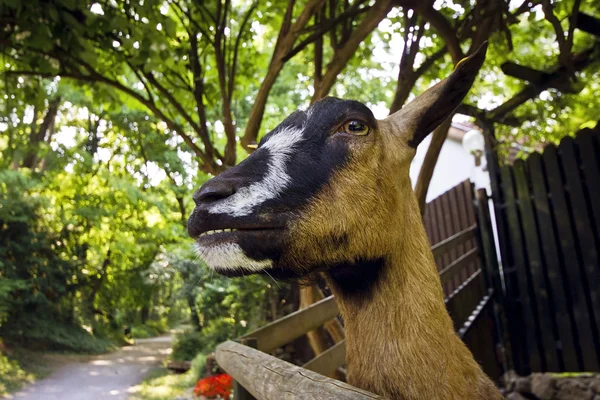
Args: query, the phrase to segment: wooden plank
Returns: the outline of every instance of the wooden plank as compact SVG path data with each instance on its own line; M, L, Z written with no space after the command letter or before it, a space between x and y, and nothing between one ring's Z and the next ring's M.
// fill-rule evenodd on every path
M454 188L447 191L441 198L441 203L442 209L444 213L444 220L448 237L452 236L454 234L459 231L453 220L452 215L456 210L451 209L449 202L449 198ZM447 253L449 256L449 262L451 263L458 258L461 254L457 252L457 247L453 245ZM461 284L460 275L461 274L457 274L453 280L453 285L456 287Z
M464 243L469 240L473 238L474 233L476 229L475 224L451 236L431 247L434 257L438 257L442 254L448 251L448 249L459 245Z
M286 344L310 331L319 327L339 314L339 310L336 301L332 295L322 300L313 304L306 308L299 310L245 335L242 337L252 337L258 340L258 350L268 353Z
M483 310L491 299L491 295L487 293L487 295L483 297L475 309L474 309L469 317L458 331L459 337L463 338L472 327L476 321L481 315Z
M578 247L581 263L580 262L581 285L585 292L586 301L589 311L590 318L594 318L591 325L596 357L595 363L585 366L590 370L600 370L600 336L598 330L600 323L600 274L598 249L590 223L591 217L588 209L579 167L579 163L573 138L567 137L561 141L558 149L561 159L567 187L567 191L577 236L575 243ZM587 350L592 353L593 347Z
M331 376L337 369L345 364L346 360L346 351L345 340L342 340L305 364L302 367L325 376Z
M493 291L490 290L483 298L465 324L462 338L466 344L468 343L475 359L482 367L483 371L491 378L495 380L499 379L503 372L495 350L495 342L494 337L489 333L494 331L494 317L493 312L494 304L490 300L493 296Z
M254 396L242 385L236 380L234 380L234 400L256 400ZM258 344L256 338L241 338L241 344L252 348L256 348Z
M596 248L600 247L600 142L600 132L596 133L589 129L584 129L578 133L575 142L577 145L581 162L580 163L582 169L589 209L593 217L591 221L591 225L596 241Z
M459 213L461 220L461 226L474 226L475 224L470 221L468 208L472 207L469 203L468 197L465 189L464 182L457 186L456 194L459 207ZM464 242L464 248L463 252L467 252L473 248L474 241L474 237ZM466 279L477 269L470 266L465 271Z
M556 223L556 233L559 240L559 249L561 256L561 271L562 279L566 284L571 302L568 306L572 313L577 329L578 336L575 341L580 372L589 365L593 365L595 361L594 353L588 350L594 348L592 333L591 322L582 288L579 272L579 262L574 241L574 228L570 217L561 170L559 164L557 149L553 146L546 146L542 157L547 179L548 186L550 190L553 217Z
M453 215L455 218L455 226L458 231L462 231L468 227L470 227L466 220L466 210L467 204L461 201L459 193L460 186L451 192L451 202L453 209ZM468 246L464 243L459 243L457 246L459 254L461 255L467 252ZM463 275L461 277L461 283L467 279L469 275L469 271L465 270Z
M475 280L466 288L464 297L463 308L464 306L463 315L463 321L467 321L470 316L485 295L485 291L483 279L483 274L480 272ZM492 334L488 331L488 335Z
M435 205L439 199L435 198L430 204L430 208L432 224L432 234L433 239L432 243L436 244L442 241L442 239L440 236L440 232L438 224L435 223L436 219L436 207ZM433 253L436 260L436 266L439 272L442 266L442 262L441 253L437 254Z
M487 287L492 287L497 298L502 294L502 286L496 250L489 206L489 198L485 189L478 189L477 196L478 227L481 240L481 248L483 253L482 270Z
M349 400L368 399L383 399L379 396L344 383L307 370L276 358L257 350L232 341L227 341L216 347L216 359L220 366L237 381L241 383L252 395L262 400L280 400L284 397L289 398L318 399L326 400L333 399Z
M546 278L542 266L543 262L539 244L538 230L532 203L527 174L526 165L523 160L517 160L513 168L519 203L520 213L528 261L527 265L528 269L527 273L529 282L529 293L533 294L531 301L532 310L536 315L535 331L537 339L543 350L541 355L542 371L547 372L560 372L556 343L553 305L551 301Z
M508 335L510 339L510 345L507 349L506 355L508 364L513 366L518 373L523 373L523 348L520 322L516 310L515 294L516 282L516 276L509 236L509 232L504 204L504 195L502 187L500 170L497 153L494 148L496 141L494 137L494 125L485 127L485 152L488 162L487 166L490 174L491 195L493 202L493 211L495 216L497 236L500 254L500 262L504 285L502 293L502 303L506 319Z
M528 288L529 284L527 274L523 235L522 236L520 218L516 203L516 197L513 182L512 169L504 165L501 169L502 183L506 204L506 212L514 265L510 265L516 269L518 289L518 295L517 320L522 328L522 334L525 338L525 345L522 350L523 371L516 371L522 374L528 374L533 371L542 371L542 366L540 354L542 350L536 340L535 333L536 316L532 309L530 294Z
M444 213L442 207L442 201L441 197L437 198L435 203L436 207L436 224L438 228L440 235L440 239L444 240L451 236L447 231L445 223ZM450 263L449 251L444 252L446 253L441 254L441 261L440 270L444 268ZM448 290L453 290L455 286L451 282L448 286Z
M466 207L467 220L470 225L476 224L477 222L475 214L474 199L473 195L474 191L473 184L469 180L465 180L463 184L464 203ZM480 268L480 260L478 259L473 262L468 271L469 275L473 273ZM471 248L477 248L476 237L474 236L467 244L467 250Z
M474 307L467 309L461 307L465 302L465 294L473 290L474 287L480 283L481 277L481 271L478 271L471 276L446 298L445 301L446 307L451 315L456 331L462 326ZM450 312L451 309L454 312Z
M472 262L478 257L477 249L471 249L451 263L440 272L440 279L443 285L445 284L459 274L461 270Z
M542 163L542 158L540 154L534 153L527 160L530 172L533 191L533 199L536 216L538 223L540 247L542 249L543 265L547 279L553 305L550 311L554 311L556 328L559 340L559 361L562 371L575 371L579 370L577 359L577 351L575 347L575 324L568 306L568 294L561 276L560 256L558 250L558 242L555 232L555 228L548 196L548 190L545 180L545 174Z

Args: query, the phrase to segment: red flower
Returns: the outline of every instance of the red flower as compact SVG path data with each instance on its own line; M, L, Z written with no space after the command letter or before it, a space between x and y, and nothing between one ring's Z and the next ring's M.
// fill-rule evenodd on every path
M198 381L194 389L194 394L199 397L200 395L210 398L218 396L225 400L228 400L231 392L233 382L231 376L224 374L214 376L206 377Z

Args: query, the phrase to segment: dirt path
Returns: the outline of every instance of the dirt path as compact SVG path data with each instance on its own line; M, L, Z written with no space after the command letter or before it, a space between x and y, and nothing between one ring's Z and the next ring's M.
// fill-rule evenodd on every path
M20 400L98 400L102 399L119 400L127 399L130 394L128 390L140 382L151 369L157 366L171 352L172 335L148 339L138 339L134 346L124 347L113 353L67 362L60 366L48 377L12 395L11 399Z

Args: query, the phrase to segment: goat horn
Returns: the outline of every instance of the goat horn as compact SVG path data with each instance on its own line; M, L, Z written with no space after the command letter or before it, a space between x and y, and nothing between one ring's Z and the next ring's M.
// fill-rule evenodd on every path
M443 121L454 112L470 89L485 59L488 44L486 40L473 54L459 61L452 73L446 78L427 90L408 104L395 113L387 117L383 122L390 123L395 134L399 134L405 138L410 146L416 148L421 141Z

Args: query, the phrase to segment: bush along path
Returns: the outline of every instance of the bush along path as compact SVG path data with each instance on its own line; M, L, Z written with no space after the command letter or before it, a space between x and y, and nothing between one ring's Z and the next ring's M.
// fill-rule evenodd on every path
M159 366L163 360L167 358L171 351L172 335L166 335L147 339L137 339L135 345L123 347L116 352L90 357L78 362L67 362L56 369L50 376L23 389L7 398L23 400L96 400L109 398L113 400L120 400L130 398L134 386L143 380L146 375L153 369Z

